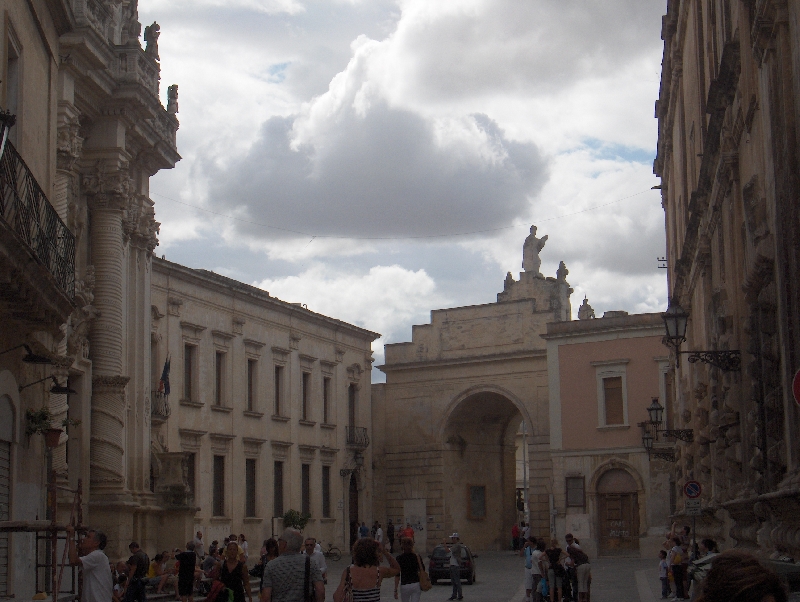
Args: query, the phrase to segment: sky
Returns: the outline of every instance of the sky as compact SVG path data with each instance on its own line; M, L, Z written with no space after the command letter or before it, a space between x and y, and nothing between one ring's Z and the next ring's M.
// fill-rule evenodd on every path
M429 323L432 309L494 302L507 272L521 272L522 245L532 223L549 238L541 254L543 274L554 277L560 260L568 267L574 317L585 295L600 317L604 311L652 312L666 309L666 276L656 259L665 255L664 217L652 167L658 135L654 107L660 81L662 0L139 0L139 21L160 23L161 90L165 106L167 85L179 84L178 165L151 178L150 191L161 226L158 254L189 267L208 269L268 290L272 295L383 334L373 345L376 366L383 362L383 344L411 340L411 325ZM382 381L382 372L373 369L373 381Z

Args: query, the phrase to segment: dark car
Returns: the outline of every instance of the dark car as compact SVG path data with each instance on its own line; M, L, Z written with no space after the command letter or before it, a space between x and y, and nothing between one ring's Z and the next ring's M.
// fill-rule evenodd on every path
M443 545L437 545L430 556L429 567L429 578L434 585L439 579L445 579L450 580L450 554ZM466 585L471 585L476 580L475 559L476 557L467 546L462 544L462 549L460 561L460 576L462 580L466 580Z

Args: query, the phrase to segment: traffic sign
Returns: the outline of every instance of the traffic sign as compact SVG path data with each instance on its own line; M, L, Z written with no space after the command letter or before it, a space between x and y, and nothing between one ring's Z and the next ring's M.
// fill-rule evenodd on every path
M701 499L686 499L685 502L685 508L687 516L699 516L702 514Z
M684 493L686 497L692 499L699 498L701 494L702 490L701 484L697 481L692 480L685 482L684 489Z

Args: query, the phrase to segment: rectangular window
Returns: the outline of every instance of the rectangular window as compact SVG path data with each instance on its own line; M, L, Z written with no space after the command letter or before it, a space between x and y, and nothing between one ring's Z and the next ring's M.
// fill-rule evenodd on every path
M225 456L214 455L213 460L213 497L212 504L213 516L225 516Z
M215 405L220 406L224 406L224 395L225 353L220 351L216 351L215 356Z
M584 476L578 477L566 477L566 507L585 507L584 482L585 484Z
M310 384L311 374L307 372L302 372L302 419L307 421L310 420Z
M257 390L257 368L258 364L256 359L247 359L247 411L255 411L257 406L256 400Z
M245 493L246 497L245 506L245 517L253 517L257 516L256 511L256 459L252 458L245 458Z
M283 383L283 375L284 367L276 365L274 369L274 415L279 416L281 415L282 407Z
M625 424L622 384L622 377L617 376L615 377L603 378L604 401L605 407L605 425L621 425Z
M310 465L306 464L302 464L302 472L301 495L302 493L301 509L302 513L308 515L311 513L310 493Z
M274 481L273 485L274 499L274 512L273 516L278 517L284 515L283 492L283 461L274 461Z
M193 400L194 390L193 384L195 375L196 355L196 348L194 345L184 344L184 399L189 400Z
M322 518L331 518L330 491L330 466L322 466Z
M195 496L196 461L196 453L186 453L187 473L187 484L191 494L193 501Z
M481 485L477 486L472 485L468 485L468 515L470 519L486 519L486 487Z
M330 419L329 412L331 379L327 377L323 377L323 424L330 424Z
M351 383L348 389L348 423L351 428L356 426L356 413L357 391L355 384Z

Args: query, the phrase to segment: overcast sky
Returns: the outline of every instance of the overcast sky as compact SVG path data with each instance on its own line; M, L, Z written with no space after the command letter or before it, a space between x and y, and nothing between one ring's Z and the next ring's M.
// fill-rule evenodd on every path
M604 310L661 311L666 308L666 279L655 260L665 252L663 211L652 170L657 134L654 106L660 77L662 0L139 0L140 22L159 21L163 96L169 84L179 83L179 165L151 179L151 194L161 226L159 254L190 267L206 268L263 288L277 297L384 334L373 346L378 365L383 362L383 343L410 340L412 324L428 323L431 309L494 302L507 272L521 271L522 244L532 223L550 237L541 255L543 274L554 276L559 260L567 263L574 315L585 294L599 317Z

